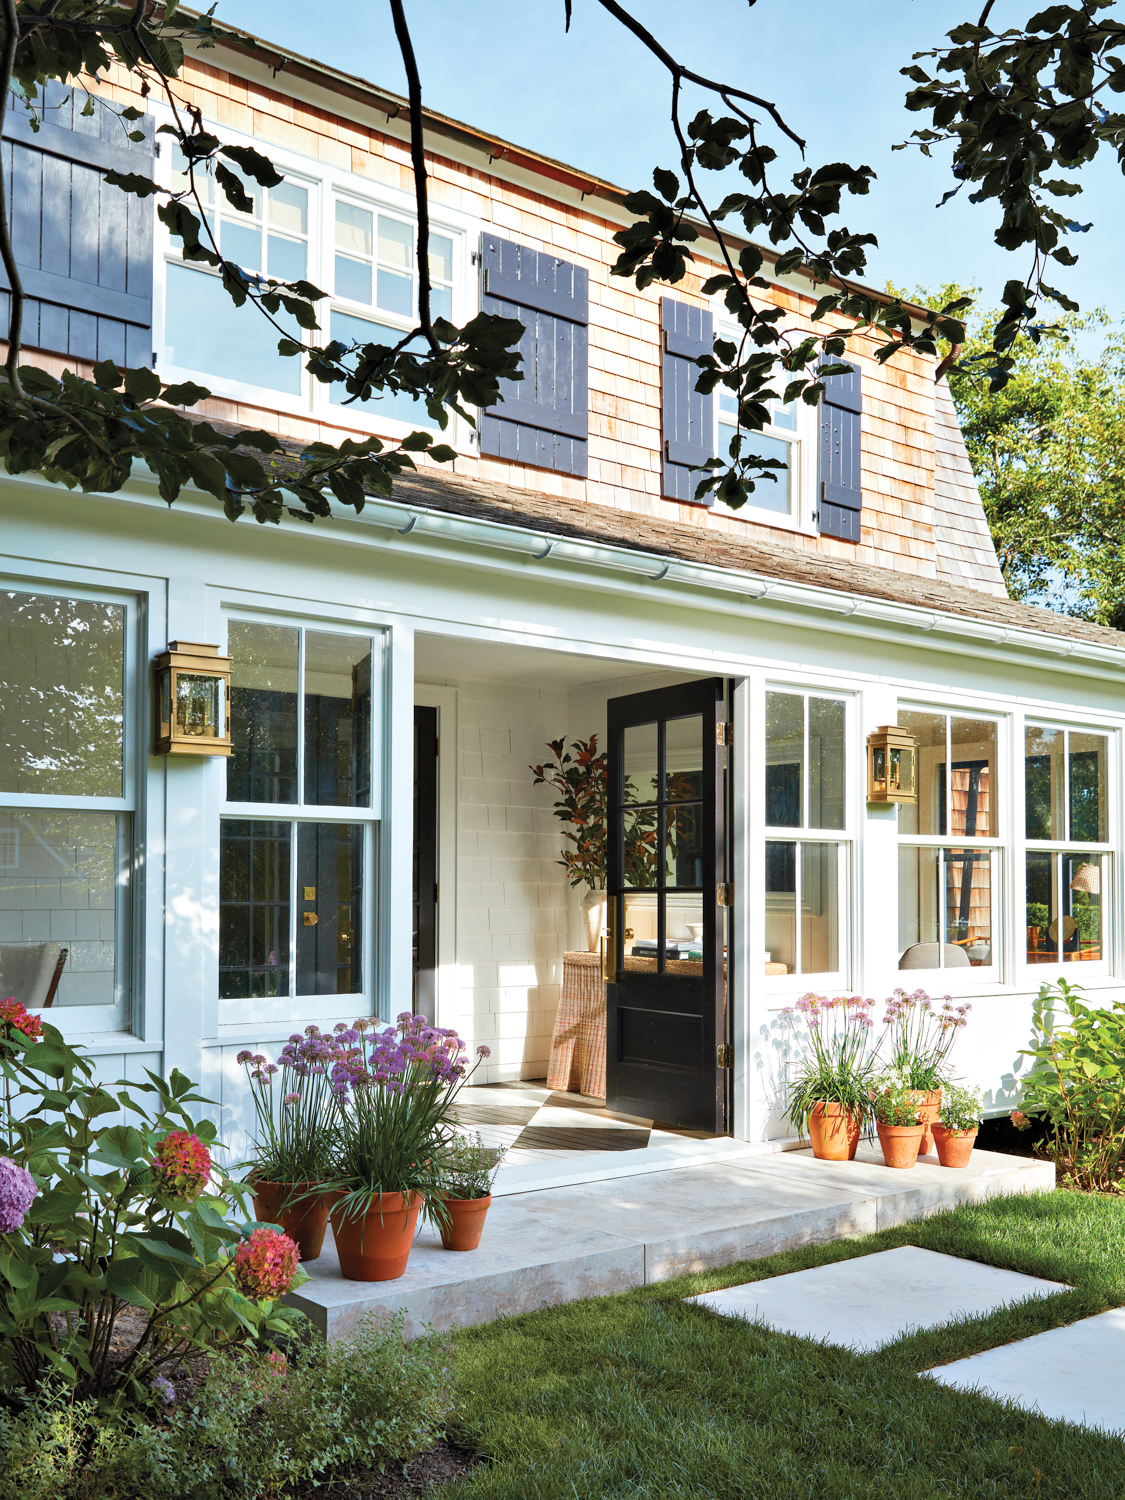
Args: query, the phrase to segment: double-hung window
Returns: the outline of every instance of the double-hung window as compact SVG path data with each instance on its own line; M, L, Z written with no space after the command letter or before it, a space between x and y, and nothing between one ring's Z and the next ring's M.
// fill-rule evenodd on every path
M792 691L766 692L765 821L766 975L829 975L841 983L847 967L846 895L848 879L849 851L846 787L847 701L837 697Z
M135 756L131 753L132 715L125 712L136 676L135 604L78 590L62 593L0 589L0 912L0 994L40 1008L51 994L52 1019L70 1032L123 1030L129 1023L132 855L134 834Z
M228 623L228 650L232 659L231 728L234 750L226 765L226 801L220 835L219 997L228 1008L224 1020L296 1021L357 1010L356 995L373 1001L371 901L377 827L372 784L373 683L378 684L379 638L372 634L232 618Z
M715 509L747 519L792 529L806 525L812 505L807 490L814 474L806 469L815 411L797 400L787 404L773 398L767 402L771 419L762 431L742 430L742 455L776 460L786 467L765 472L774 477L755 477L755 487L745 506L735 512L718 501ZM730 444L738 433L738 400L730 389L720 384L715 391L715 454L725 462L730 462ZM718 337L738 344L743 336L741 329L720 324Z
M978 969L977 979L996 978L998 962L997 920L1000 871L999 817L1000 791L997 775L998 721L991 719L916 708L899 709L898 724L914 734L918 747L917 802L899 806L899 968L947 970Z
M1109 955L1105 918L1112 875L1108 815L1108 736L1094 732L1027 723L1025 727L1026 957L1028 964L1106 963Z

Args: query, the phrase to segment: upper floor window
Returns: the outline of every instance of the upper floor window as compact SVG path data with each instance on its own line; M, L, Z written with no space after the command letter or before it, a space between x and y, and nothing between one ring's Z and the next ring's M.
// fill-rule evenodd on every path
M416 244L417 228L412 222L339 198L335 202L335 292L338 299L370 307L413 321L418 307ZM431 287L431 316L452 319L453 238L430 230L428 256Z
M768 471L773 477L758 477L746 508L796 520L800 518L800 470L801 454L798 430L799 414L794 403L784 404L779 401L769 401L771 421L763 431L743 432L743 456L753 454L764 459L775 459L786 468ZM729 447L738 430L738 400L725 386L717 389L716 414L716 451L719 457L729 459Z

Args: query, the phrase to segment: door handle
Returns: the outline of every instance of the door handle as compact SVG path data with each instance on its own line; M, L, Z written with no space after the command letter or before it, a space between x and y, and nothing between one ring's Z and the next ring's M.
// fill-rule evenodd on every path
M313 912L303 912L303 926L310 927L317 925L318 921L318 915Z

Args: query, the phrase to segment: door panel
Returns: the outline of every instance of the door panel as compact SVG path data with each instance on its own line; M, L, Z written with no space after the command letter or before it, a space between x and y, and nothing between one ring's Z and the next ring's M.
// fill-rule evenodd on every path
M686 1128L720 1132L726 1129L726 1076L717 1051L726 1040L726 908L721 903L725 886L725 754L718 731L724 720L725 686L722 678L609 700L608 709L608 797L607 1108Z

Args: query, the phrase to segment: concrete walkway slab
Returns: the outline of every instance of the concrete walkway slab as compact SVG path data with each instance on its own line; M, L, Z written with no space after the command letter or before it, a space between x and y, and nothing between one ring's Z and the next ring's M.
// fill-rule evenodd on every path
M848 1348L860 1353L871 1352L913 1330L936 1327L958 1318L990 1313L1012 1303L1069 1289L1063 1285L914 1246L903 1247L703 1294L689 1300L721 1315L761 1321L772 1329Z
M924 1372L927 1376L947 1385L1013 1402L1018 1407L1036 1412L1045 1417L1100 1429L1108 1433L1125 1434L1125 1309L1119 1308Z
M604 1153L586 1153L586 1177L563 1186L539 1187L494 1198L479 1250L467 1253L445 1252L431 1227L420 1230L405 1277L390 1283L357 1283L343 1280L329 1232L321 1258L304 1266L312 1278L286 1300L303 1310L329 1338L346 1334L366 1312L406 1310L408 1334L418 1334L427 1323L443 1331L587 1297L604 1295L802 1246L863 1234L964 1200L1053 1187L1053 1167L1026 1159L975 1152L974 1166L960 1173L926 1164L904 1173L865 1158L852 1163L816 1163L807 1152L743 1156L737 1142L726 1142L721 1159L675 1163L667 1169L604 1177L594 1161ZM607 1153L619 1163L648 1152ZM680 1150L707 1143L681 1142Z

